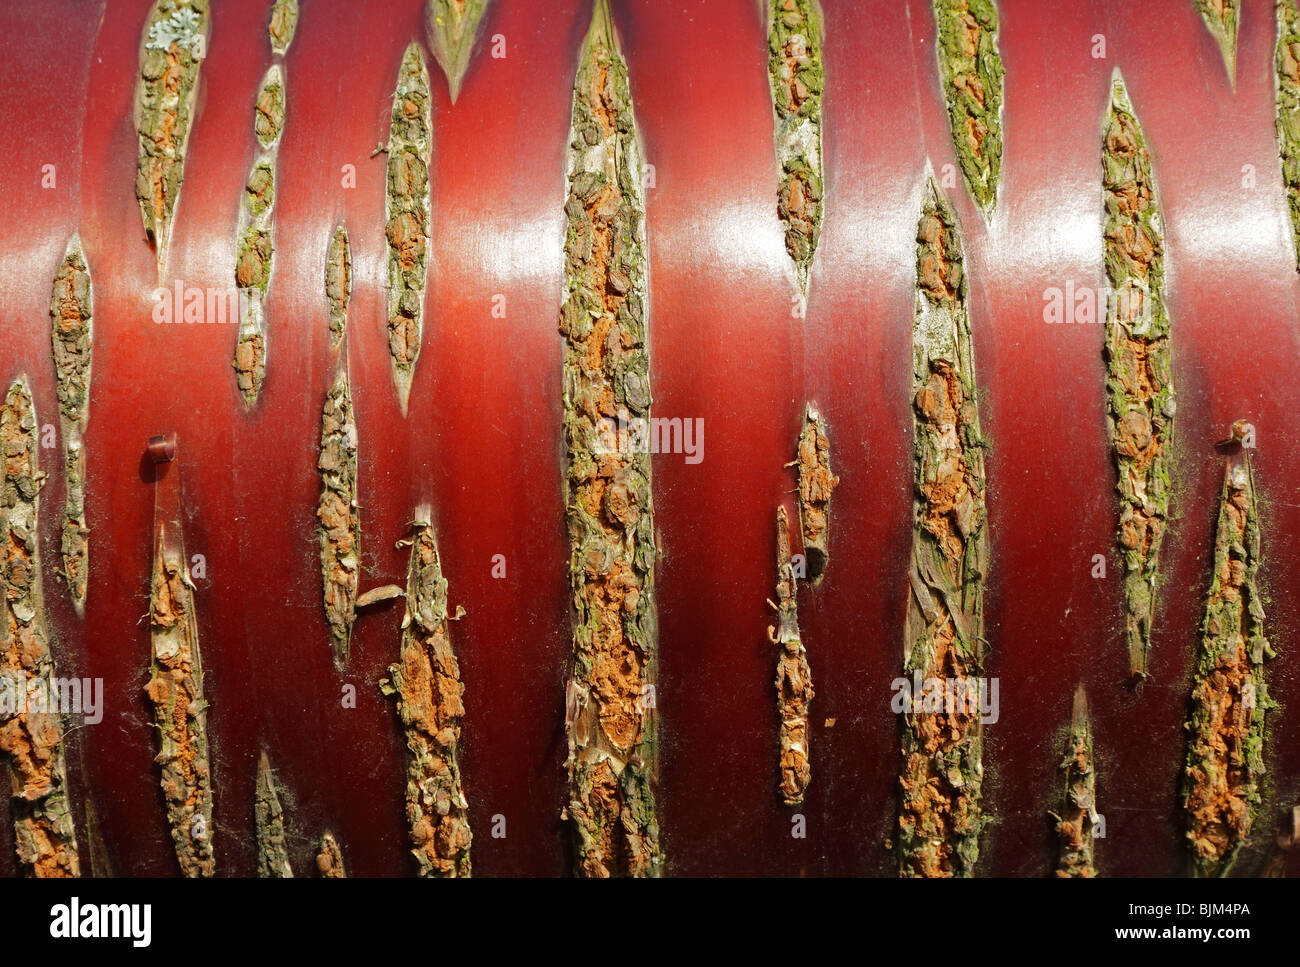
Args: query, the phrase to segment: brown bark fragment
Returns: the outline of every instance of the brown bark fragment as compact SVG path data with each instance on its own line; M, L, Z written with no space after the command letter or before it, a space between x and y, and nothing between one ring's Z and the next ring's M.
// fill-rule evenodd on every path
M321 446L318 467L321 478L321 491L317 510L323 589L323 602L330 628L335 665L341 669L348 659L352 629L356 614L361 540L357 487L357 463L358 439L348 375L344 364L340 362L322 412Z
M790 548L788 516L785 507L779 507L777 514L777 602L771 603L778 616L778 625L768 629L769 639L780 647L775 681L780 724L779 791L786 805L794 806L802 803L811 778L809 708L814 695L810 668L798 626L796 593L797 583Z
M828 561L829 523L829 509L832 492L839 482L839 478L831 473L829 463L829 442L821 415L812 403L807 406L804 426L799 438L795 464L798 470L799 513L809 581L814 587L821 583Z
M333 834L327 830L322 837L319 850L316 859L316 867L319 875L323 878L347 878L341 848Z
M1091 878L1097 875L1094 856L1094 830L1099 818L1096 808L1095 773L1091 729L1086 692L1081 684L1076 690L1071 724L1066 745L1066 753L1060 767L1065 777L1065 788L1060 815L1053 814L1057 821L1056 829L1061 846L1055 874L1059 878Z

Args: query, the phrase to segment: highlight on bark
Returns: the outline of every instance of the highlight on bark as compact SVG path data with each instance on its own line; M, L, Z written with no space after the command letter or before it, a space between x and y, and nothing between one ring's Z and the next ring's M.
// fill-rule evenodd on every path
M799 436L796 459L791 465L798 467L799 512L803 542L807 563L807 578L814 587L821 583L829 560L829 511L832 492L839 482L839 478L830 472L829 441L823 420L814 403L807 403L804 425Z
M388 243L388 329L394 381L403 417L407 412L411 386L423 339L424 299L428 281L431 222L430 172L432 144L432 120L429 76L419 43L412 42L403 56L394 97L389 140L387 146L386 236Z
M797 608L797 583L790 545L788 513L782 505L777 512L777 602L767 601L778 614L778 625L768 629L769 640L779 647L775 684L777 692L780 727L779 740L779 792L786 806L801 804L811 780L809 707L814 695L810 668L798 625Z
M1110 291L1106 332L1107 392L1109 428L1118 475L1117 490L1121 504L1117 541L1125 564L1126 633L1132 678L1147 677L1160 549L1167 526L1171 488L1170 470L1176 405L1173 390L1171 325L1164 303L1163 230L1146 142L1117 69L1113 78L1111 102L1103 125L1104 254Z
M778 213L782 223L786 249L794 263L799 291L806 296L823 218L822 99L825 83L822 53L824 21L818 0L766 0L768 44L768 76L774 107L776 155L779 167Z
M999 16L995 0L933 0L936 21L939 70L956 154L968 192L986 216L995 208L1002 161L1003 64L998 49Z
M239 292L240 320L234 363L238 387L247 406L256 405L265 379L268 353L268 337L265 303L271 279L274 250L274 231L273 212L276 190L278 148L285 121L285 82L283 67L277 62L265 74L256 103L255 130L263 149L249 174L242 200L235 280Z
M39 519L39 493L45 479L38 462L38 426L31 394L24 376L8 389L0 415L0 453L3 457L3 485L0 491L0 538L3 542L3 558L0 562L0 612L3 616L3 636L0 640L0 758L7 762L14 839L20 867L28 877L80 877L80 857L71 813L54 660L50 650L41 582Z
M1277 40L1275 53L1276 131L1297 259L1297 268L1300 269L1300 13L1295 0L1278 0L1276 5L1277 27Z
M984 441L980 429L961 240L953 210L928 171L917 235L917 284L913 338L913 400L914 460L913 537L904 643L904 672L915 681L945 683L965 702L930 711L917 694L904 714L899 835L900 872L905 876L943 877L972 875L979 853L979 835L986 822L981 806L983 723L972 693L981 687L987 646L984 629L983 595L990 554L985 505Z
M263 878L293 878L293 872L288 859L284 822L284 812L267 754L264 750L260 755L257 773L254 807L254 825L257 850L257 876Z
M160 281L165 275L171 228L182 185L186 151L193 118L201 64L205 57L209 24L209 0L155 0L144 25L133 113L138 142L136 191L146 235L155 248Z
M1248 448L1227 459L1214 542L1213 571L1207 597L1187 722L1188 742L1182 797L1194 874L1209 877L1226 875L1249 840L1261 801L1261 785L1266 773L1264 748L1266 714L1277 705L1268 695L1264 662L1275 655L1264 633L1265 616L1257 583L1260 560L1260 526L1254 479Z
M412 536L397 545L411 547L400 659L389 668L391 679L380 684L386 694L396 695L398 715L404 727L408 752L406 808L411 840L421 877L467 877L471 875L471 834L458 757L463 714L463 686L449 634L449 622L464 616L463 608L449 617L447 583L441 568L429 506L421 506L416 512Z
M85 513L85 457L82 438L88 423L93 341L93 304L91 278L79 238L76 234L69 241L64 259L55 276L50 309L52 328L51 340L63 443L66 492L61 536L62 576L77 615L84 616L88 573L89 534Z
M278 55L283 55L287 52L295 34L299 15L299 0L275 0L268 24L268 34L273 52Z
M1225 64L1230 82L1235 86L1235 68L1237 48L1237 36L1240 17L1240 0L1195 0L1195 4L1207 28L1218 44Z
M1096 808L1096 777L1090 716L1086 691L1081 684L1076 688L1064 759L1059 766L1066 779L1060 814L1050 813L1056 821L1060 850L1055 875L1059 878L1091 878L1097 875L1094 851L1095 831L1100 818Z
M573 672L566 695L569 801L563 812L575 836L577 873L586 876L658 876L663 865L654 793L657 776L657 719L654 709L657 633L654 594L655 539L649 453L619 450L619 429L632 418L650 418L649 360L646 337L648 286L642 161L627 72L606 0L596 0L591 26L583 45L575 83L568 156L564 297L559 328L565 339L563 386L567 520L571 551L569 572L575 612Z
M472 54L479 26L490 0L427 0L427 21L429 45L434 58L447 78L451 102L455 105Z
M319 876L323 878L346 878L346 872L341 848L332 832L326 831L322 836L316 859L316 866Z
M150 611L152 654L151 678L145 690L154 712L154 723L159 735L160 751L155 761L161 766L161 783L170 828L181 873L187 877L210 877L214 875L212 795L203 680L193 588L187 568L183 542L178 523L159 523L156 528L156 535Z

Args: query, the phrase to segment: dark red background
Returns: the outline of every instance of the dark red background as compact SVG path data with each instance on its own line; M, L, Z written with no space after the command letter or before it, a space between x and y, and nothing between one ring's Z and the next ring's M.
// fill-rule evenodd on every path
M314 517L319 416L330 368L322 268L333 225L347 222L356 272L349 341L361 450L364 587L405 580L405 553L393 549L417 503L431 500L452 601L469 613L452 631L467 689L463 763L478 874L565 874L563 698L569 650L557 315L561 284L565 149L577 52L590 12L586 0L493 3L457 106L435 71L434 255L423 352L404 421L391 385L385 327L384 159L368 155L386 136L394 81L404 46L423 35L422 0L306 1L287 63L287 126L280 152L268 375L259 408L245 413L231 371L235 326L158 326L150 319L156 274L133 192L136 149L131 110L146 0L26 0L0 5L0 111L8 153L0 173L0 378L29 375L41 423L56 421L47 309L52 280L71 232L80 232L95 284L95 363L87 445L91 568L86 620L77 620L54 576L62 486L58 450L43 451L46 595L60 673L105 679L105 721L70 734L69 765L85 854L84 803L92 801L114 874L174 874L145 699L153 489L140 467L147 436L178 433L187 553L204 555L208 577L196 581L215 773L218 870L253 872L252 801L257 750L267 748L284 787L293 865L307 875L321 830L334 830L355 875L408 875L401 731L377 684L398 652L400 604L381 605L358 620L348 674L335 675L321 606ZM1056 853L1047 811L1059 794L1060 737L1078 681L1094 701L1104 874L1171 874L1185 871L1177 793L1187 698L1222 466L1213 446L1237 417L1257 426L1274 695L1282 701L1267 747L1278 802L1300 796L1300 688L1295 587L1300 578L1297 279L1273 130L1272 4L1245 0L1235 93L1192 2L1002 2L1006 160L998 209L986 228L960 186L951 192L965 228L983 422L994 443L988 461L993 563L987 615L1002 712L987 741L985 874L1045 875ZM705 461L656 456L663 841L672 874L889 874L899 752L888 683L899 671L910 521L910 344L915 229L924 168L954 163L938 82L930 3L826 1L826 218L806 321L790 318L792 272L780 241L763 20L750 0L612 0L655 187L648 194L655 415L705 419ZM1113 68L1120 67L1149 141L1165 222L1178 403L1175 519L1167 542L1149 685L1127 691L1113 484L1104 417L1101 326L1045 324L1044 289L1101 285L1099 131ZM775 791L774 653L765 635L774 576L773 521L806 398L828 417L836 473L830 571L819 590L801 593L801 620L817 690L806 839L795 839ZM256 151L252 102L271 57L265 31L270 0L219 0L215 8L171 254L171 276L204 288L231 284L241 188ZM17 873L8 823L0 825L0 873ZM1096 553L1107 555L1109 578L1089 576ZM41 188L42 164L57 165L57 187ZM506 555L507 579L491 578L492 555ZM341 708L343 684L357 686L357 708ZM506 58L488 56L493 34L505 37ZM496 814L507 818L506 839L489 835Z

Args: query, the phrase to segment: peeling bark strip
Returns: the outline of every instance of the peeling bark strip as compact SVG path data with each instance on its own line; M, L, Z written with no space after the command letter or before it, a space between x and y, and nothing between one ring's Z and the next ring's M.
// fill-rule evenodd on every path
M51 301L52 341L64 452L66 494L61 537L62 574L77 614L83 615L87 588L89 530L85 518L84 500L85 461L82 437L88 423L89 392L92 364L92 286L87 264L78 237L74 235L68 245L65 257L55 277Z
M275 0L268 25L268 34L273 52L278 55L284 55L292 42L297 27L299 12L298 0Z
M980 433L970 325L961 244L953 211L930 176L918 228L917 287L914 329L913 418L915 445L914 526L904 650L904 671L923 680L958 681L975 688L982 676L987 644L984 635L983 592L989 557L985 504L984 441ZM978 837L986 822L981 813L983 727L976 709L929 712L916 705L905 716L902 746L900 841L901 873L906 876L971 876L978 858Z
M352 264L348 234L345 227L341 225L335 231L328 250L325 283L329 312L330 346L332 351L338 352L346 335L348 311L352 287Z
M569 152L565 284L560 330L566 340L564 371L567 519L571 547L570 576L575 611L574 666L566 701L569 802L563 814L574 826L578 873L587 876L657 876L663 865L654 797L657 768L657 729L653 698L657 643L653 574L656 556L649 453L620 451L613 439L632 416L649 419L651 402L646 332L648 288L642 165L626 67L615 35L607 0L597 0L576 77Z
M209 11L209 0L156 0L145 23L134 109L139 148L136 187L145 231L156 250L160 279L164 274L172 220L181 189L186 149L196 97L200 67L206 52Z
M1191 714L1186 726L1189 736L1183 792L1194 870L1200 876L1225 876L1250 834L1261 797L1260 784L1266 771L1263 755L1266 713L1277 704L1268 696L1263 663L1275 655L1264 635L1264 612L1256 582L1260 561L1260 533L1253 476L1247 450L1227 462L1214 545L1214 570L1207 598L1200 650L1191 695Z
M255 107L255 130L263 151L252 167L244 190L235 278L240 294L240 324L234 362L238 387L247 405L255 405L265 380L268 349L265 300L271 277L274 246L273 212L276 190L276 160L285 118L285 81L281 64L273 64L264 76Z
M820 584L828 564L829 508L832 493L840 479L829 471L829 442L821 416L814 404L809 403L806 408L805 423L798 442L796 465L798 469L799 512L809 581L814 587Z
M321 449L318 465L322 486L317 512L319 531L324 607L329 624L336 667L342 669L349 656L351 634L356 612L361 538L357 491L358 435L353 411L350 384L345 361L340 361L322 412Z
M0 491L0 538L3 542L0 607L3 617L3 639L0 643L0 687L10 700L0 704L0 757L7 760L16 852L25 874L38 877L80 877L80 861L68 797L63 732L58 713L53 658L50 652L42 597L39 552L39 491L45 479L38 466L37 423L30 391L22 378L10 387L0 414L0 444L3 448L3 487Z
M448 79L451 103L456 102L473 49L479 25L490 0L428 0L427 12L430 51Z
M262 752L259 760L254 808L255 832L257 847L257 876L263 878L294 878L288 858L282 809L277 788L266 753Z
M1103 134L1104 245L1106 268L1112 294L1109 300L1106 351L1108 368L1107 393L1111 439L1118 472L1117 490L1122 504L1117 540L1125 563L1126 631L1132 677L1146 678L1154 612L1158 556L1168 519L1175 400L1172 383L1171 330L1163 299L1163 233L1145 140L1117 71Z
M1059 878L1091 878L1097 875L1094 854L1094 830L1097 820L1094 758L1088 702L1084 688L1081 684L1075 692L1071 724L1067 741L1065 756L1060 767L1065 776L1065 787L1060 816L1053 814L1057 820L1056 830L1060 841L1060 853L1056 873Z
M933 0L937 25L939 66L955 149L968 191L975 202L986 214L995 207L1002 160L1002 138L1003 66L997 46L999 23L997 8L993 0Z
M389 253L389 342L395 384L403 417L407 413L411 384L422 345L424 300L428 279L428 254L431 226L431 205L429 171L431 162L432 124L429 76L419 44L413 42L404 53L394 98L388 151L386 210Z
M1278 37L1275 55L1277 115L1276 120L1277 136L1297 256L1297 268L1300 269L1300 15L1295 0L1277 0Z
M825 81L822 56L823 20L818 0L767 0L769 57L768 68L775 115L775 142L781 177L778 193L778 211L784 230L786 249L794 262L800 292L807 293L812 263L819 239L823 215L822 98Z
M316 864L319 875L323 878L347 878L341 849L336 839L332 833L328 831L323 834L316 860Z
M207 703L203 696L203 678L192 586L186 567L183 543L177 525L158 525L150 608L153 662L146 692L153 708L161 749L155 761L161 765L161 784L180 871L187 877L211 877L214 873L211 779L206 728Z
M405 728L408 752L407 815L414 854L423 877L467 877L471 875L470 847L472 838L458 760L464 689L449 636L448 622L464 615L460 608L454 618L448 616L447 589L436 546L429 507L417 508L413 537L406 541L411 547L400 662L390 666L391 684L384 682L385 692L397 695L398 714Z
M790 548L788 516L785 507L779 507L777 514L777 603L768 602L778 612L778 627L768 629L769 639L781 648L777 666L776 683L780 721L779 790L786 805L801 804L811 779L809 707L814 695L810 668L798 627L796 594L797 584Z
M1237 35L1240 18L1239 0L1195 0L1196 6L1206 26L1219 45L1230 80L1235 84L1235 67L1237 43Z

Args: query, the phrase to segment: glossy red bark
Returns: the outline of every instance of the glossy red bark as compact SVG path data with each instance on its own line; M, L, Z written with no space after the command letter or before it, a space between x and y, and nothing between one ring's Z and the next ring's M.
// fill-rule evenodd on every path
M481 32L504 37L506 57L494 60L482 39L454 109L436 72L433 259L425 340L405 421L391 384L385 325L384 159L368 155L385 136L401 51L423 33L422 0L306 1L287 63L288 119L280 154L267 381L258 408L245 412L230 367L236 327L154 324L155 270L133 192L136 147L131 112L145 0L0 5L0 107L11 155L0 174L0 378L30 375L41 422L56 422L46 306L68 235L80 231L95 284L95 367L87 445L91 570L86 619L78 622L54 576L62 485L57 450L43 451L46 592L60 672L105 679L105 721L69 736L73 796L93 804L114 874L173 874L145 699L153 488L142 454L149 435L177 432L188 553L204 555L207 577L196 582L215 772L218 870L252 873L252 800L258 750L266 746L283 785L295 870L307 874L320 832L332 828L355 875L407 875L401 732L376 684L398 652L400 604L362 613L347 675L334 673L320 595L314 516L319 414L330 370L323 265L334 224L347 221L356 273L349 342L360 437L364 587L405 580L405 554L393 548L416 504L431 500L452 601L469 613L452 631L467 689L463 763L478 874L566 873L563 706L570 633L563 510L559 332L565 152L576 53L590 14L588 2L493 3ZM1043 875L1052 864L1060 739L1077 681L1090 688L1107 836L1097 853L1104 874L1172 874L1185 870L1177 798L1185 710L1222 469L1212 445L1238 417L1256 424L1275 697L1300 704L1294 588L1300 581L1300 448L1296 444L1299 290L1273 133L1271 5L1245 4L1235 93L1192 3L1002 1L1006 150L1000 204L986 227L960 187L951 190L965 233L982 421L994 445L987 463L993 558L987 622L1002 712L987 741L985 873ZM705 461L656 456L663 842L673 874L890 874L899 738L888 685L900 669L906 564L911 538L910 339L915 231L924 167L954 163L939 87L930 4L822 0L827 19L826 218L806 321L791 318L792 274L779 231L763 21L749 0L612 0L654 184L648 198L655 415L705 419ZM1041 315L1046 288L1101 285L1099 135L1112 69L1120 67L1148 139L1165 222L1178 403L1176 500L1147 687L1129 692L1114 531L1116 510L1104 415L1101 326L1048 326ZM807 839L794 839L776 790L775 656L766 636L774 576L773 509L794 483L787 469L807 398L828 417L836 473L829 572L820 589L801 592L801 619L816 689ZM218 0L171 250L171 275L200 288L232 283L240 191L255 154L252 101L269 60L266 0ZM1300 796L1300 723L1283 707L1267 747L1280 802ZM0 824L0 873L16 873L7 824ZM1110 579L1089 576L1097 553L1107 555ZM57 165L57 188L41 189L43 164ZM507 578L492 579L492 555L506 555ZM356 685L357 708L342 708L343 685ZM496 814L507 818L507 838L490 836Z

